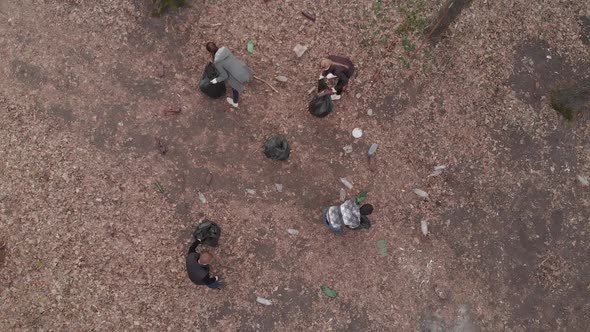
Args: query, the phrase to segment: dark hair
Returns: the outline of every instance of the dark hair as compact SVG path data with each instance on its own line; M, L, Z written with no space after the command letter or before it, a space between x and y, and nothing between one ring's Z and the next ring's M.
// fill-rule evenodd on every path
M217 46L214 42L207 42L205 46L206 46L207 51L213 55L211 56L214 56L216 52L217 52L219 48Z
M364 204L364 205L360 207L360 213L361 215L366 216L372 214L372 213L374 209L372 205L370 204Z

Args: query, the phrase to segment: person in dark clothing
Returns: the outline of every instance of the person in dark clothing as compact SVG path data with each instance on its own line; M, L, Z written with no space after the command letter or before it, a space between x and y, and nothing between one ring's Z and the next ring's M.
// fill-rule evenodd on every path
M348 83L354 74L355 69L353 63L348 59L343 57L337 56L330 56L327 58L325 58L320 61L320 65L323 70L319 78L320 80L324 78L330 79L334 78L338 78L338 82L333 90L334 94L331 96L332 100L339 100L341 97L344 88Z
M213 256L207 252L197 253L196 250L201 241L195 240L191 245L188 251L186 259L186 266L189 279L194 283L198 285L205 285L210 288L221 288L221 284L218 277L211 277L209 274L209 265L213 260Z

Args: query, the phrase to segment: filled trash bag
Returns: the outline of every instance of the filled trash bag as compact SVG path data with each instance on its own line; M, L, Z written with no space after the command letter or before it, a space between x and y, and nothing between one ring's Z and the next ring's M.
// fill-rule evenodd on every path
M314 115L318 117L325 117L331 112L333 108L333 104L331 98L332 91L329 87L326 79L321 79L318 83L318 93L314 97L309 104L309 112Z
M197 227L193 234L194 238L199 241L203 244L215 247L218 246L218 242L221 234L221 228L215 223L208 220L203 220Z
M284 136L276 135L268 139L264 144L264 154L269 158L275 160L288 160L290 153L290 148L287 140Z
M204 71L201 79L199 83L199 87L202 92L209 97L216 99L221 97L225 95L226 91L226 87L224 82L219 82L213 85L210 81L215 78L218 77L218 73L215 67L212 63L208 63Z

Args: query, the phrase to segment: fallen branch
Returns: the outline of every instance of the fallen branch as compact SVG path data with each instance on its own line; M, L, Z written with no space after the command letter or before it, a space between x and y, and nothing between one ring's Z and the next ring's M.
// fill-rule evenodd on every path
M441 15L436 23L427 36L425 37L420 45L412 55L410 58L412 61L414 58L424 45L430 38L434 32L435 30L446 16L450 9L453 5L455 1L451 1L446 9L442 15Z
M266 81L256 76L253 76L253 78L262 82L266 84L267 85L277 93L279 93L279 91L269 83Z

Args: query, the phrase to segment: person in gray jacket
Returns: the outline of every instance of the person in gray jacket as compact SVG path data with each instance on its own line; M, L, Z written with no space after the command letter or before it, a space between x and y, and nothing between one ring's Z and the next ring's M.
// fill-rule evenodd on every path
M206 45L207 51L212 54L214 66L220 75L210 82L214 84L228 79L233 93L233 98L227 98L228 103L234 107L238 108L239 97L245 87L245 83L249 81L253 75L253 71L242 61L236 58L227 47L218 48L215 43L209 41Z

